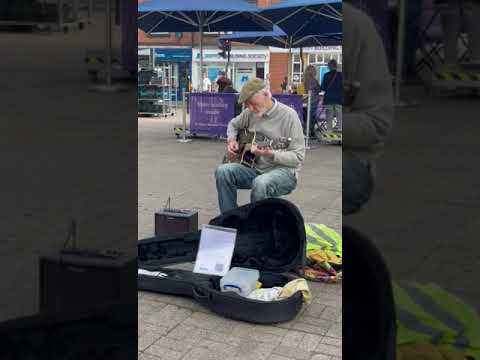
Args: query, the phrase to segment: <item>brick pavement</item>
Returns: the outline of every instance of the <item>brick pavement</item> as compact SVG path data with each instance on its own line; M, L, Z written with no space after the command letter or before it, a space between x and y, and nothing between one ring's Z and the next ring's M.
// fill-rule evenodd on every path
M301 314L292 322L270 326L261 326L225 319L210 312L189 299L152 293L139 292L138 348L140 360L211 360L222 359L249 360L336 360L341 359L342 333L341 297L342 293L341 284L333 285L310 283L313 299L311 305L303 309ZM224 145L221 141L197 139L188 144L180 144L175 141L173 134L174 119L145 118L139 120L139 174L138 231L139 239L153 235L153 215L155 210L161 208L170 194L175 207L196 208L200 211L199 221L201 225L218 214L213 172L223 155ZM337 147L318 146L308 151L305 165L302 171L298 187L288 198L298 206L306 221L323 222L340 231L341 225L341 149ZM248 201L248 193L242 191L239 197L241 203Z

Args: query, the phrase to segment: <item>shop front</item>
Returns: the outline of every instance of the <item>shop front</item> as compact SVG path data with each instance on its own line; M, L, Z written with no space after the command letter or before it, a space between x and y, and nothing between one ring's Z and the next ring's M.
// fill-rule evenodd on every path
M191 70L192 50L189 48L153 48L154 62L154 68L157 72L159 77L164 85L169 87L177 92L178 99L181 100L183 88L187 92L191 76Z
M270 56L268 50L248 49L233 49L231 52L228 76L231 79L236 90L240 91L244 83L250 79L255 78L259 78L264 79L268 71ZM213 83L217 78L219 71L225 71L227 60L222 58L218 53L218 49L205 49L203 59L203 72L207 74L210 79ZM192 77L194 86L198 85L201 78L200 67L200 54L198 49L193 49L193 58Z
M138 70L144 69L147 70L151 69L153 66L152 48L139 48L138 51Z

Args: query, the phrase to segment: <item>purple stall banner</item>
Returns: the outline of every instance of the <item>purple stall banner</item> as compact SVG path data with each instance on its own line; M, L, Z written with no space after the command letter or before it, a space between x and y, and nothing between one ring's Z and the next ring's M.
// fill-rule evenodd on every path
M192 93L190 96L190 132L197 134L201 134L213 136L226 136L228 122L235 117L235 105L238 97L234 94L202 93Z
M274 95L274 98L278 101L292 108L297 112L300 119L303 123L303 96L301 95Z

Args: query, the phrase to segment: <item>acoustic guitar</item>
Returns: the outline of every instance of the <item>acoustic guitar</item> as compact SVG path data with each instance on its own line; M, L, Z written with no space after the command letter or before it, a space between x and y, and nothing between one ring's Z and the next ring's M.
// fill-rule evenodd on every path
M239 145L238 155L236 159L230 160L227 153L224 158L224 163L239 163L250 168L255 168L257 155L253 154L251 151L252 145L256 145L261 148L265 149L280 150L287 150L291 142L291 138L284 137L277 139L270 139L263 135L257 132L253 132L246 129L242 129L238 132L237 141Z

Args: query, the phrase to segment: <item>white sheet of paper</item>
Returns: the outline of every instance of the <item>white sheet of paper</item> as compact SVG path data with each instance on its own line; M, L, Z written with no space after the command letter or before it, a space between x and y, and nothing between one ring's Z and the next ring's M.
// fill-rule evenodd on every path
M201 233L199 248L196 259L194 270L195 273L223 276L229 271L234 250L237 231L236 229L227 228L209 225L203 225Z

